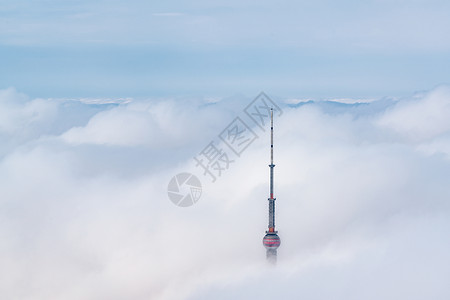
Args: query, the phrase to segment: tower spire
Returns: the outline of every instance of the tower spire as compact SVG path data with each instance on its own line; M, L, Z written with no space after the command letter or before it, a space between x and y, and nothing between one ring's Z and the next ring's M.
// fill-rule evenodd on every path
M275 202L276 198L274 198L274 182L273 184L274 176L274 168L275 166L273 162L273 107L270 111L271 123L271 164L269 165L270 169L270 197L268 198L269 204L269 220L268 229L263 239L263 244L267 251L267 258L269 262L275 263L277 259L277 249L280 245L280 239L275 228Z

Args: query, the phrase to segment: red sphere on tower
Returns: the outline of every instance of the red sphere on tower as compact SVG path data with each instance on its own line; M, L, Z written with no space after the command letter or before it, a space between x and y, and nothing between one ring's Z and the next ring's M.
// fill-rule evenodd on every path
M275 233L268 233L264 236L263 240L263 244L266 249L277 249L280 245L281 242L279 236Z

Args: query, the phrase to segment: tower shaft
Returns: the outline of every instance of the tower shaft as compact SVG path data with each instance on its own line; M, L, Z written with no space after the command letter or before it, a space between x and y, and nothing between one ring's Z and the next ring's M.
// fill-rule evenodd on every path
M269 207L269 222L268 229L269 227L269 232L274 232L275 230L275 202L276 198L273 197L274 191L274 168L275 166L273 162L273 109L271 109L271 164L269 165L270 169L270 190Z

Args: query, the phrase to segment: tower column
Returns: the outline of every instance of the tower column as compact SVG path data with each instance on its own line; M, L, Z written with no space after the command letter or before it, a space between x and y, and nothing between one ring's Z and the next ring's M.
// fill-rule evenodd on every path
M276 198L274 198L274 168L275 166L273 162L273 110L272 108L270 113L271 121L271 158L269 168L270 166L270 197L268 198L269 204L269 218L268 231L266 231L266 234L263 239L263 244L266 249L267 260L272 263L276 263L277 257L277 249L280 245L280 239L275 228L275 202Z

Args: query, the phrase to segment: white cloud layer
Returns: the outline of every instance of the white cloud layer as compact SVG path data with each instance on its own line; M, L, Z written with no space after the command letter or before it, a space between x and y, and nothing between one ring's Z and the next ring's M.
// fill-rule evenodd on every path
M382 99L368 103L306 102L291 105L288 99L283 107L284 114L275 120L275 184L277 200L277 225L282 241L277 269L267 268L261 240L266 226L268 187L268 135L255 127L259 137L213 185L195 166L192 157L202 150L237 115L244 116L241 111L250 100L242 97L214 101L156 100L93 104L64 100L30 99L12 89L0 91L0 289L4 299L381 299L449 299L450 291L447 281L450 276L450 207L448 197L450 193L450 87L442 86L430 91L396 100ZM169 179L180 171L195 172L205 186L201 200L190 208L177 208L168 199L166 190Z

